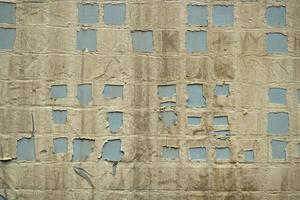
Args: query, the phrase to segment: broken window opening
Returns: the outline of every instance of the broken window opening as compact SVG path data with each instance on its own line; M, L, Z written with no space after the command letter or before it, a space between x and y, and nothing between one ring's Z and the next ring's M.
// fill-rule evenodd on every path
M162 155L163 153L163 158L166 160L178 160L180 158L179 153L179 148L173 147L163 146L163 150Z

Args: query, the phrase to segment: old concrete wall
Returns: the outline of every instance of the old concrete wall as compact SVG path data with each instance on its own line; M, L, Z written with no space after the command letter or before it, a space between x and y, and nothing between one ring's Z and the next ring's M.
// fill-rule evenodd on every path
M300 87L300 0L135 0L116 1L38 0L0 1L0 199L13 200L100 200L104 199L149 200L257 200L296 200L300 199Z

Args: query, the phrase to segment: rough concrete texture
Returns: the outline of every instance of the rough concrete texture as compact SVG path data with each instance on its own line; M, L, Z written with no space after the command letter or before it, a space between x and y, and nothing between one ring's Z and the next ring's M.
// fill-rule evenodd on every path
M0 195L0 199L11 200L202 200L300 200L300 50L300 0L294 0L81 0L10 0L11 5L0 8ZM285 103L277 103L269 95L269 88L286 88ZM122 124L119 119L117 131L112 133L106 113L122 112ZM159 86L173 85L177 88L169 95L159 96ZM93 13L83 10L80 20L78 9L82 3L92 5ZM108 85L118 85L123 89L113 95L104 88ZM215 126L213 117L226 116L228 123ZM53 111L67 111L62 124L60 116L53 116ZM199 14L195 8L188 14L190 4L202 6ZM194 123L188 116L197 117ZM226 84L228 88L215 88ZM58 138L64 138L59 144Z

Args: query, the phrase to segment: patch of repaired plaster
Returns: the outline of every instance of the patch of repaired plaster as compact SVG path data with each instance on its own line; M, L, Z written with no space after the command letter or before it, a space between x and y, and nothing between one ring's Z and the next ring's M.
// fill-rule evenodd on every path
M197 5L191 4L187 6L188 19L187 20L188 24L193 25L207 26L208 24L208 11L207 6L201 5Z
M119 4L104 4L104 23L108 25L121 25L125 23L126 9L126 5L123 3Z
M67 110L53 110L52 113L52 119L55 124L65 124L67 120Z
M15 40L16 36L16 29L10 28L0 28L0 49L14 49Z
M16 24L16 4L14 3L4 2L0 2L0 23Z
M206 106L206 100L204 96L203 95L203 85L201 84L190 84L188 85L187 86L187 96L188 94L187 105L189 107L202 107Z
M201 117L195 116L188 116L187 119L188 124L191 125L195 126L199 126L201 122Z
M123 113L121 112L108 112L107 114L107 118L110 130L112 133L116 133L120 130L123 125Z
M229 89L229 85L227 84L224 84L220 85L216 85L215 90L215 95L218 96L229 96L230 94Z
M99 19L99 11L98 4L80 4L78 9L78 13L79 23L82 24L94 24L98 23Z
M164 125L169 126L175 125L177 122L177 116L175 112L173 111L161 111L160 114L160 118L164 124Z
M161 98L170 98L176 95L176 85L159 85L158 88L158 96Z
M273 27L281 27L281 28L286 26L286 8L283 6L270 6L272 7L267 7L266 12L266 18L267 24Z
M272 112L268 113L268 118L267 133L273 135L284 135L288 134L289 128L289 114L286 112Z
M268 97L269 97L269 101L270 103L281 104L286 105L286 99L287 93L287 89L281 88L269 88Z
M67 85L63 84L61 85L52 85L51 88L51 97L54 98L66 98L68 94L67 87Z
M204 147L191 147L193 148L189 148L189 159L192 160L206 160L206 148Z
M169 160L178 160L180 158L179 153L179 148L165 146L164 145L162 154L164 159Z
M17 141L17 160L21 160L34 161L36 159L35 146L34 138L32 137L30 138L22 138Z
M91 29L87 30L83 30L77 31L77 49L83 51L87 51L91 52L96 51L97 45L97 35L96 30L92 30Z
M192 53L202 52L206 52L208 51L207 42L207 32L205 31L187 31L185 35L186 38L185 43L187 51L187 52Z
M217 147L215 152L216 154L216 159L219 160L230 160L231 154L230 149L227 147Z
M123 85L115 85L105 84L102 94L104 97L109 98L122 98L123 96Z
M149 53L153 52L153 32L151 31L131 31L131 35L133 50L134 52L145 53Z
M81 106L82 105L88 105L92 100L92 85L90 84L80 84L79 86L78 84L77 91L77 96L76 96Z
M220 27L229 26L233 26L234 24L234 6L232 5L214 5L213 8L213 17L212 15L213 21L213 25L216 26Z
M68 150L68 138L64 137L59 137L61 138L54 138L53 141L53 153L58 154L67 154Z
M254 152L253 150L248 150L244 151L244 161L250 162L254 162L255 159Z
M93 150L95 141L91 139L90 139L77 138L73 140L73 155L72 160L75 161L83 161L87 159L89 155Z
M277 160L285 160L286 158L286 151L287 141L273 140L271 141L272 155L272 159Z
M288 53L288 36L281 33L267 33L266 35L266 39L267 53L271 54L275 53L284 54Z

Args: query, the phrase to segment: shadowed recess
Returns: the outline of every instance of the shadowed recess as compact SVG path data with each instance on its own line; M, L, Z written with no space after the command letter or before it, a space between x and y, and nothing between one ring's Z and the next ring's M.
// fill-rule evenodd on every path
M207 32L205 31L187 31L185 37L186 35L186 40L185 42L186 48L189 53L206 52L208 51L207 44Z
M162 121L164 125L169 126L175 125L177 122L177 116L175 112L171 111L161 111L160 114L160 118Z
M52 113L52 119L55 124L65 124L67 120L67 110L53 110Z
M179 159L179 148L171 147L164 146L163 149L163 153L162 151L163 157L164 159L169 160L175 160Z
M105 97L110 98L118 98L118 97L122 98L123 96L123 85L114 85L106 84L104 87L102 95Z
M230 5L214 5L213 8L213 25L216 26L222 27L225 26L233 26L234 24L234 6Z
M98 23L99 16L99 12L98 5L96 4L80 4L78 9L78 13L79 23L84 24L94 24Z
M0 28L0 49L14 49L15 40L16 36L16 29L10 28Z
M16 22L16 5L15 3L1 2L0 3L0 23L4 23L15 24Z
M152 31L132 31L131 34L132 44L134 52L146 53L150 53L153 52L153 35Z
M107 115L107 117L109 125L110 130L112 133L116 133L120 130L123 125L123 113L121 112L108 112Z
M201 122L201 117L195 116L188 116L187 119L189 125L199 126Z
M283 6L271 6L266 9L266 18L267 24L273 27L285 27L286 25L286 8Z
M267 33L266 35L266 39L267 53L271 53L269 54L275 53L284 54L288 53L288 36L281 33Z
M287 89L281 88L270 88L268 93L269 101L270 103L281 104L286 105L286 99L287 93Z
M231 153L229 148L227 147L217 147L216 150L216 159L219 160L230 160Z
M117 139L113 140L108 140L108 141L104 143L102 151L102 159L107 160L105 161L109 161L116 162L121 161L122 158L124 154L121 147L122 143L120 139Z
M191 147L193 148L189 148L189 156L190 160L206 160L206 148L204 147Z
M189 84L191 85L187 85L187 96L188 94L187 105L189 107L204 107L206 105L206 101L203 95L203 85L201 84Z
M80 84L79 86L78 84L77 91L77 98L81 106L82 105L88 105L92 100L92 85L90 84Z
M79 30L81 31L77 31L77 49L82 51L86 51L86 50L90 52L95 51L96 51L97 45L97 41L96 30Z
M90 139L86 139L78 138L73 140L73 155L72 160L75 161L83 161L87 159L89 155L93 150L93 148L95 141Z
M247 150L245 151L244 152L244 160L248 162L253 162L255 159L254 155L254 151L252 150Z
M61 138L54 138L53 141L53 147L54 145L53 152L56 154L60 154L58 153L65 154L68 152L68 138L64 137L59 137Z
M125 23L126 9L126 7L124 3L120 3L122 4L104 4L104 20L105 24L110 25L120 25Z
M286 150L287 142L285 141L276 140L272 140L271 142L272 152L272 159L279 160L285 160L286 158Z
M193 25L207 26L208 24L208 13L207 6L197 5L193 5L191 4L187 6L188 18L188 24Z
M158 88L158 96L162 98L170 98L176 95L176 85L159 85Z
M268 122L267 131L269 134L280 135L284 135L288 134L289 124L289 114L285 112L271 112L269 113L268 114Z
M34 161L36 158L35 151L35 147L34 138L22 138L17 141L17 160L21 160Z
M51 96L54 98L66 98L68 93L67 89L67 85L63 84L64 85L52 85L51 88Z
M229 96L230 94L229 89L229 85L227 84L224 84L220 85L216 85L215 90L215 95L218 96Z

